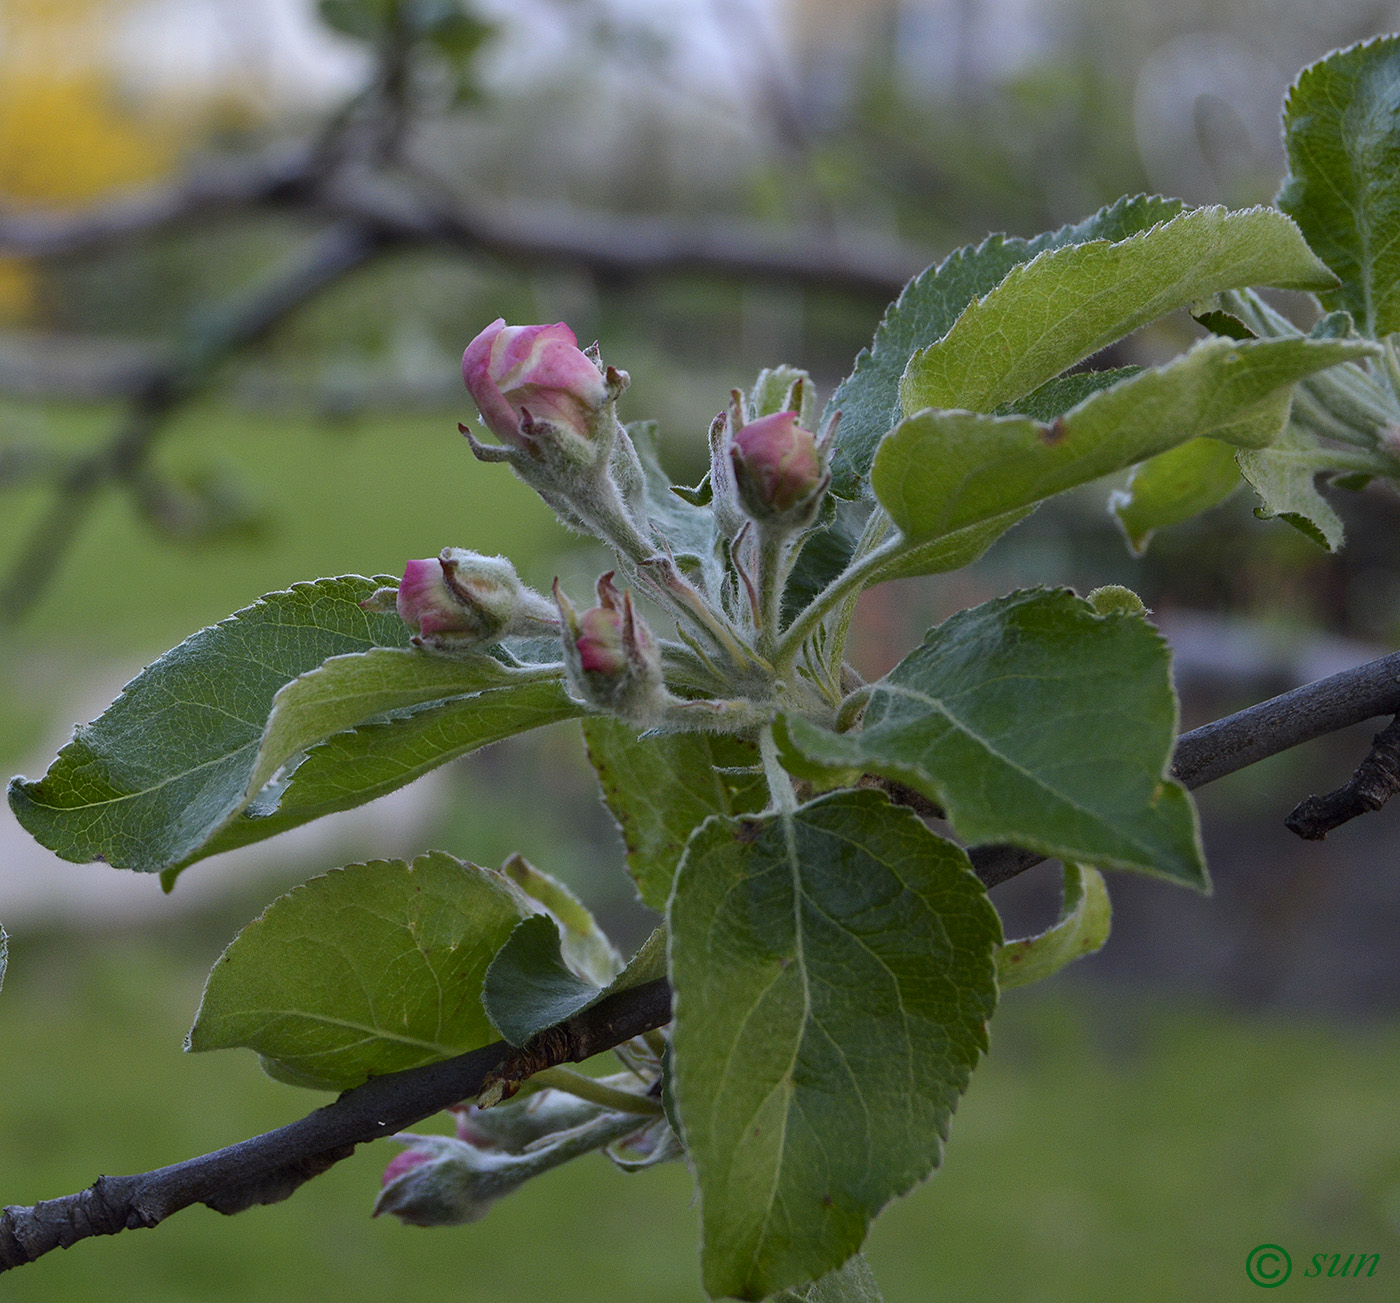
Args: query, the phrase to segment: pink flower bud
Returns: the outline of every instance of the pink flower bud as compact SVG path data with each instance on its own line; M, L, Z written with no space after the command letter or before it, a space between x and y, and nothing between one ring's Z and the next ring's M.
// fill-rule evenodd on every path
M537 633L557 623L554 613L545 599L522 584L508 559L486 556L463 549L446 548L437 558L408 561L395 598L395 607L403 622L419 636L413 641L431 650L450 651L486 646L510 634ZM369 601L379 603L382 599L378 592Z
M596 583L600 605L578 614L563 594L556 579L554 593L564 626L564 658L571 688L579 700L598 709L640 722L649 722L664 708L666 697L658 646L647 624L635 612L630 593L619 593L613 584L610 571Z
M827 478L822 452L814 434L800 425L794 412L782 411L755 420L732 432L731 456L736 487L741 502L748 514L757 521L778 521L804 508L824 489Z
M513 1156L483 1150L451 1136L402 1134L393 1138L412 1146L388 1163L372 1215L393 1214L405 1223L418 1226L457 1225L481 1220L496 1200L516 1188L532 1174Z
M591 442L597 415L610 399L608 383L597 365L581 350L571 329L564 323L510 327L498 318L470 343L463 356L463 379L488 428L503 444L528 451L539 433L535 426L547 426L566 436Z
M576 644L581 666L586 673L612 677L622 674L627 668L627 654L623 644L623 617L615 610L602 607L586 610L579 618L580 631Z

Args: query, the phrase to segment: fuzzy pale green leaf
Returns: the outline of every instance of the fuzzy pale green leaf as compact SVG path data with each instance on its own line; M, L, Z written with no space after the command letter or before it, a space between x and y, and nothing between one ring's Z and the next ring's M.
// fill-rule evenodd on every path
M710 1294L755 1299L806 1283L842 1265L861 1245L870 1221L887 1202L929 1175L938 1164L951 1115L986 1044L986 1022L995 1007L993 947L1001 940L999 922L963 851L932 833L917 816L871 791L844 791L807 803L790 816L712 817L693 835L679 870L670 908L672 981L675 987L674 1089L701 1195L703 1283Z
M271 1075L293 1084L341 1091L368 1078L455 1056L498 1039L481 1003L482 981L492 959L531 908L528 900L501 874L434 851L412 861L376 861L332 871L278 898L232 942L211 972L186 1048L197 1051L243 1046L257 1051Z
M378 648L365 652L333 657L287 684L275 695L245 794L250 802L289 759L319 741L374 718L419 707L428 703L531 682L562 680L562 665L558 673L510 668L488 655L470 653L449 657L406 648Z
M1326 308L1350 311L1362 333L1375 339L1400 329L1400 36L1387 36L1334 53L1303 71L1287 95L1284 110L1284 138L1291 170L1277 198L1278 206L1296 221L1315 252L1340 277L1341 285L1318 295Z
M759 772L757 748L738 739L695 732L639 738L635 727L621 721L594 715L583 722L587 752L598 775L605 801L623 837L629 869L644 903L661 913L665 909L675 871L690 833L711 814L734 814L757 810L767 802L767 788Z
M1166 775L1178 722L1167 647L1154 627L1128 613L1101 615L1069 590L1024 590L958 613L938 627L884 679L874 683L860 730L838 735L800 717L783 718L784 743L800 760L841 772L871 771L906 784L940 805L959 836L971 844L1008 843L1057 858L1148 872L1203 889L1207 883L1194 810L1186 790Z
M1213 207L1188 211L1155 227L1116 242L1101 241L1050 250L1011 270L992 292L970 303L945 336L912 356L899 388L905 415L931 407L987 412L1031 392L1084 358L1168 312L1227 289L1256 285L1316 290L1334 285L1336 280L1308 248L1296 226L1276 209L1256 208L1237 212Z
M1008 941L996 951L998 984L1001 992L1051 977L1075 960L1101 949L1108 937L1111 923L1111 904L1103 877L1097 870L1070 863L1064 866L1062 906L1057 922L1044 932L1033 937Z
M1261 504L1255 512L1262 519L1281 518L1328 551L1337 551L1344 539L1344 528L1340 517L1315 486L1316 476L1326 468L1326 450L1312 433L1292 421L1281 439L1268 448L1240 452L1238 459L1240 472L1258 494Z
M1114 491L1108 503L1134 555L1144 553L1155 531L1190 518L1227 500L1242 484L1233 447L1213 438L1195 438L1135 466L1125 489Z
M1182 202L1148 195L1121 199L1081 222L1027 241L995 234L979 246L962 248L913 279L887 311L868 350L862 350L851 375L838 387L827 405L826 416L841 411L833 460L832 491L849 499L860 495L879 442L903 415L898 387L911 355L943 337L971 301L992 291L1011 269L1048 250L1093 240L1119 241L1178 215Z
M995 417L956 411L923 411L903 421L882 443L871 477L875 492L911 546L1034 504L1049 496L1125 468L1201 435L1261 443L1276 435L1282 419L1279 395L1301 378L1370 351L1365 343L1301 339L1244 341L1210 337L1163 367L1143 371L1090 397L1048 426L1024 417Z
M446 762L514 734L580 715L583 709L569 697L560 682L550 678L438 701L342 731L311 747L284 782L275 783L243 813L227 822L189 857L162 874L167 887L188 863L270 837L327 815L358 806L397 789Z

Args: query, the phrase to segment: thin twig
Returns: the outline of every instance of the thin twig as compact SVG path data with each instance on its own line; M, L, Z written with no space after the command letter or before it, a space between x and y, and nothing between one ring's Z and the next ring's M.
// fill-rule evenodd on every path
M358 1144L393 1134L462 1100L475 1098L490 1072L500 1066L513 1051L507 1043L499 1042L446 1061L374 1078L297 1122L213 1153L136 1176L102 1177L85 1191L28 1207L10 1206L0 1212L0 1271L27 1264L51 1250L94 1236L153 1226L180 1210L200 1202L226 1215L285 1199L302 1184L350 1155ZM570 1062L664 1025L670 1018L670 988L663 978L607 998L555 1028L557 1056L549 1066Z
M1322 840L1332 830L1358 816L1379 810L1400 790L1400 714L1387 727L1373 738L1371 749L1346 784L1323 796L1311 795L1301 802L1283 821L1290 831L1307 840Z

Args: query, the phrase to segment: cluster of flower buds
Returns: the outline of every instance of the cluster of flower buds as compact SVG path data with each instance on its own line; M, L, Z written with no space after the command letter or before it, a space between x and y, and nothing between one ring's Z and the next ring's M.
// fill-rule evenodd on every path
M398 589L380 589L362 604L370 609L394 609L415 635L412 642L430 651L450 653L481 648L508 636L520 636L552 631L559 624L555 611L547 599L522 583L507 558L486 556L460 548L445 548L439 557L409 561Z
M671 701L663 680L659 647L645 621L636 613L630 592L618 593L611 570L599 578L596 590L600 605L578 613L555 581L554 594L563 626L564 662L572 692L578 701L644 726L655 722Z

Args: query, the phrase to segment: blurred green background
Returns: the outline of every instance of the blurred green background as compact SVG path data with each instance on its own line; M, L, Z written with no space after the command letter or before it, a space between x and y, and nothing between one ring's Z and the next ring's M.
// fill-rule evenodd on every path
M921 251L926 261L996 228L1027 236L1144 188L1234 204L1268 201L1282 171L1277 106L1296 68L1336 45L1400 26L1394 3L1243 0L1155 7L1144 0L867 0L863 3L540 2L464 10L492 23L416 55L411 132L394 162L462 200L586 223L616 216L747 224L768 234ZM1400 901L1395 840L1384 813L1305 846L1280 827L1297 798L1340 783L1365 751L1366 726L1260 765L1200 793L1216 897L1114 878L1115 934L1104 951L1046 988L1010 996L955 1125L945 1169L877 1222L868 1253L890 1300L1249 1298L1245 1254L1269 1240L1295 1254L1380 1252L1379 1276L1400 1274ZM883 302L826 285L714 276L619 277L554 262L423 248L390 252L216 367L160 434L143 492L113 484L67 522L72 545L30 609L0 626L0 758L30 776L152 656L266 592L318 574L391 572L448 544L507 553L538 588L557 575L580 594L600 567L503 468L476 465L454 428L470 414L456 374L461 347L489 320L566 320L634 376L622 415L657 418L676 479L694 482L711 415L764 364L803 364L827 393L874 330ZM516 849L573 885L625 945L646 934L574 731L555 730L496 747L369 809L195 869L167 899L152 879L55 861L0 815L0 917L12 939L0 1007L0 1202L23 1204L191 1155L288 1121L321 1100L264 1079L251 1055L182 1055L203 975L231 936L281 888L350 859L440 847L488 864ZM374 121L378 40L355 38L355 7L288 0L0 0L0 219L97 204L181 177L189 166L311 139L332 119ZM627 1177L590 1159L525 1188L476 1226L426 1232L368 1219L387 1145L361 1152L281 1205L228 1219L194 1208L153 1231L84 1243L3 1278L4 1299L699 1299L695 1214L682 1168ZM1279 522L1255 522L1243 495L1131 559L1106 514L1102 486L1046 507L968 572L874 591L854 653L864 669L883 671L938 617L1024 583L1123 583L1140 590L1174 644L1188 726L1394 647L1400 628L1395 500L1377 493L1341 495L1350 547L1331 558ZM54 499L65 456L102 445L129 415L132 371L199 333L208 305L244 293L306 245L317 215L273 206L225 210L55 257L0 257L0 575L14 588L21 549ZM1055 870L1044 866L994 894L1014 933L1043 925L1054 907ZM1135 339L1116 361L1157 359L1192 337L1189 323L1172 320Z

